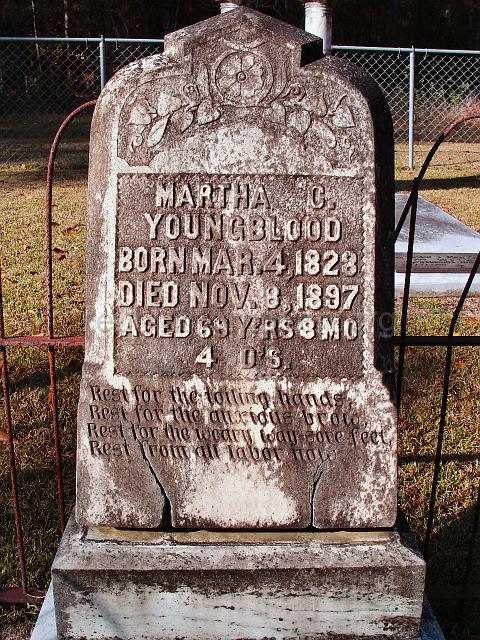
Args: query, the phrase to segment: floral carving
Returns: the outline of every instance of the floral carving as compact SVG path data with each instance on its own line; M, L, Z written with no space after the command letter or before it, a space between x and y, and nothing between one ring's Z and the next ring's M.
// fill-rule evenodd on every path
M132 150L145 142L149 148L154 147L160 143L170 122L179 133L183 133L193 124L196 115L199 124L205 124L220 117L220 112L214 108L211 100L207 97L202 100L199 89L195 83L186 83L183 88L181 94L175 95L162 91L157 96L154 107L145 96L139 96L135 98L128 123L136 128L131 140L130 146Z
M269 61L249 51L236 51L228 54L220 60L216 69L215 76L216 88L226 103L245 106L253 106L258 104L270 90L272 74Z
M332 116L332 123L335 127L342 128L350 128L355 126L355 124L352 113L348 105L344 104L344 100L346 97L346 95L342 95L332 108L331 106L329 111Z
M337 137L334 129L347 129L355 126L354 120L350 107L344 104L345 94L329 106L323 95L308 96L305 87L299 83L293 83L286 88L271 104L269 109L265 111L264 117L270 121L294 128L303 136L309 131L323 141L327 147L334 149L337 145Z
M299 136L313 136L327 148L334 149L338 144L347 151L350 161L355 153L348 139L347 129L355 126L352 112L347 102L346 94L342 95L329 104L322 93L310 95L303 83L288 81L288 73L285 61L277 61L274 74L272 62L260 52L247 47L237 48L227 50L208 70L206 64L199 64L193 74L188 76L170 76L156 91L148 91L152 85L146 86L147 91L133 95L127 103L127 123L131 130L128 143L131 152L143 145L148 149L153 149L160 144L170 129L178 134L184 134L191 126L204 126L221 118L234 108L255 109L258 116L278 125L295 130Z

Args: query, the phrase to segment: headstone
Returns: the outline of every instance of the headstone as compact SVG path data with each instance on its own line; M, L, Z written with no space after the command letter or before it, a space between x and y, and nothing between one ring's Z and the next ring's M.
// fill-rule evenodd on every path
M391 139L391 124L385 101L374 85L338 60L318 60L315 37L266 17L240 9L169 36L164 54L131 65L115 77L99 100L92 128L89 194L86 348L78 422L77 520L80 524L140 528L368 528L393 526L396 515L396 413L383 375L391 368L390 344L382 332L392 319L392 148L382 141Z
M89 191L86 327L86 348L78 415L77 504L52 568L58 637L68 639L260 638L419 638L425 567L406 532L393 527L396 519L396 420L392 397L393 201L393 149L391 120L383 94L369 78L350 64L321 55L321 42L302 31L247 9L236 9L168 36L164 54L138 61L115 75L99 98L92 125Z
M415 295L457 295L462 292L480 249L480 234L445 211L422 197L418 197L415 238L414 244L410 291ZM404 222L395 246L396 292L402 293L406 268L410 217L410 213ZM405 206L408 196L398 193L395 197L397 224ZM473 294L480 294L480 276L476 275L469 291Z

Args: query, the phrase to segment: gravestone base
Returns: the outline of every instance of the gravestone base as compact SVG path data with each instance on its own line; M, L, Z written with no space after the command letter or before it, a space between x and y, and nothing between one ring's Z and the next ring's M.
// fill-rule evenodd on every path
M356 638L418 640L420 636L425 570L424 562L407 532L397 528L392 531L289 532L146 532L105 529L82 529L71 519L52 568L58 640L115 640L214 639L307 638L344 640Z

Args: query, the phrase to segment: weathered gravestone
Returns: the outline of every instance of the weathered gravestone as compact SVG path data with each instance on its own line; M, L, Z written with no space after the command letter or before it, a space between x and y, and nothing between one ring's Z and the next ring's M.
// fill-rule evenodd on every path
M389 343L378 331L392 304L392 155L390 121L384 99L375 87L336 60L307 63L312 52L312 36L259 15L239 12L177 32L167 39L165 54L136 63L117 75L99 100L93 125L90 176L88 281L86 355L79 412L77 522L117 527L246 528L357 528L393 526L396 515L396 439L394 409L382 372L391 362Z
M418 637L424 564L390 532L342 535L260 534L123 534L102 529L284 530L393 528L396 517L396 421L389 383L392 367L390 333L393 289L393 164L391 118L380 90L355 68L339 60L323 58L315 37L255 12L240 9L169 35L164 53L130 65L115 76L99 99L92 128L89 188L86 348L78 416L77 524L88 528L81 539L74 526L56 564L57 620L66 637L80 637L95 619L98 637L133 637L131 628L147 628L155 607L168 608L164 622L139 637L268 637L292 598L293 611L317 609L304 625L290 615L275 637L356 637L357 627L369 637ZM112 611L115 590L134 595L123 635L92 615L94 609ZM241 593L248 593L264 613L242 630ZM238 610L227 629L212 631L217 608L236 609L229 604L235 595ZM244 576L267 571L267 583L253 587ZM314 594L332 588L331 600L317 608ZM228 572L224 592L213 577L221 569ZM363 598L377 604L361 604L362 614L344 612ZM127 546L105 550L106 541L113 538ZM67 585L76 584L76 596L67 596ZM291 580L301 574L299 594ZM132 581L132 570L145 576ZM270 588L268 603L260 594ZM234 553L227 544L241 545Z

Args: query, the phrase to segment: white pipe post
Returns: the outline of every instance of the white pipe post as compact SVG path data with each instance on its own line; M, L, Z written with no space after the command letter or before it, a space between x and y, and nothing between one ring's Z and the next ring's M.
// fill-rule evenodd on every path
M414 166L414 101L415 79L415 50L413 46L410 51L409 62L409 91L408 114L408 168L413 170Z
M235 2L221 2L220 5L220 13L222 14L226 12L230 11L239 7L239 4Z
M99 44L99 55L100 75L100 79L101 91L104 87L106 82L106 76L105 53L105 40L102 34Z
M328 0L313 1L309 0L305 0L305 31L321 37L323 41L323 53L327 54L331 53L332 41L332 13Z

